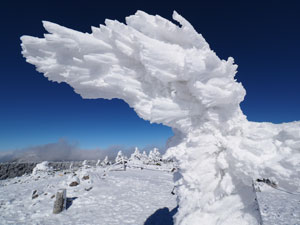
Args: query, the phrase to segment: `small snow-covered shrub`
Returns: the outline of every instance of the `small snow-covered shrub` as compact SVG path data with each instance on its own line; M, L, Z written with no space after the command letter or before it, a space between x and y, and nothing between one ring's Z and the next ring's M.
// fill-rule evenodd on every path
M44 161L40 163L39 163L33 168L32 175L37 175L43 173L52 171L52 167L49 166L49 162L48 161Z

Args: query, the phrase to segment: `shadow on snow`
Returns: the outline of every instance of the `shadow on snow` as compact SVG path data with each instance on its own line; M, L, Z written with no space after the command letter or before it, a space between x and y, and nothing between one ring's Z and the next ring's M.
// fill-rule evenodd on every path
M147 219L144 224L145 225L174 225L173 218L173 217L177 212L178 206L175 208L171 211L170 212L168 207L161 208L156 211L150 216Z
M68 210L71 206L74 200L75 200L79 197L73 197L71 198L67 198L66 203L66 210Z

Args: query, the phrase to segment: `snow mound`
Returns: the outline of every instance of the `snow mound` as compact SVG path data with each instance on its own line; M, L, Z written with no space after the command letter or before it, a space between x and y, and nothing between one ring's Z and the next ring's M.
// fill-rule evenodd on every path
M179 208L175 218L177 224L223 224L259 224L261 221L252 187L252 180L261 177L274 177L281 184L295 189L299 186L300 168L300 154L299 150L300 136L300 122L279 125L248 122L239 105L246 93L242 85L234 79L237 67L231 57L223 61L212 51L202 35L197 33L190 23L177 13L173 12L173 19L178 22L179 26L157 15L153 16L139 10L135 15L126 18L126 24L106 19L105 24L98 27L92 27L92 33L83 33L45 21L42 23L49 33L42 38L27 36L21 36L24 57L50 80L69 83L79 95L85 98L123 99L135 110L140 117L153 123L161 123L172 128L175 136L168 141L169 148L166 156L177 158L179 169L176 178Z
M39 163L33 168L32 175L36 175L40 173L52 171L52 169L49 165L49 162L48 161L44 161L40 163Z

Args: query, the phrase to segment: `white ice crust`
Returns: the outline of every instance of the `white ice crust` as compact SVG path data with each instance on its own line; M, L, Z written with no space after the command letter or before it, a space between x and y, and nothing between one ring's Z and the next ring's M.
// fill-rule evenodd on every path
M197 33L190 23L177 13L173 12L173 17L180 25L175 24L157 15L153 16L139 10L135 15L126 18L126 24L113 20L105 20L105 24L98 27L92 27L92 33L83 33L44 21L43 25L49 33L42 38L27 36L21 36L24 57L51 81L65 82L72 86L75 92L86 98L124 99L140 117L153 123L161 123L172 128L175 135L168 142L167 156L177 158L179 170L175 177L178 193L179 210L175 217L175 223L183 225L214 224L230 225L257 224L261 223L251 185L254 178L271 177L284 186L294 190L299 186L300 168L300 123L296 122L277 125L269 123L256 123L248 121L239 106L246 93L242 85L234 79L237 67L231 57L223 61L212 51L202 35Z

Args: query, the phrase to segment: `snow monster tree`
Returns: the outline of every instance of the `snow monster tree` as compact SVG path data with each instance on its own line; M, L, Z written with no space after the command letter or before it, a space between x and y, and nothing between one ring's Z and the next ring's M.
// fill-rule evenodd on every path
M177 13L173 12L173 17L180 25L175 24L159 16L153 16L139 10L135 15L126 18L126 24L106 19L105 24L98 27L92 27L92 33L83 33L44 21L43 25L49 33L42 38L21 36L23 52L27 62L32 64L51 81L66 82L82 97L91 99L100 98L110 99L115 98L122 99L132 107L140 117L153 123L161 123L172 128L175 135L168 142L169 148L166 155L177 159L179 167L179 173L175 178L178 189L179 212L175 215L175 224L179 225L248 224L260 224L261 222L251 185L254 178L263 177L275 177L279 183L284 180L291 190L299 181L299 173L300 155L299 151L300 137L299 123L276 125L268 123L248 122L239 105L246 93L242 85L234 79L237 67L231 57L223 61L212 51L202 35L197 33L190 23ZM294 183L286 182L292 179Z

